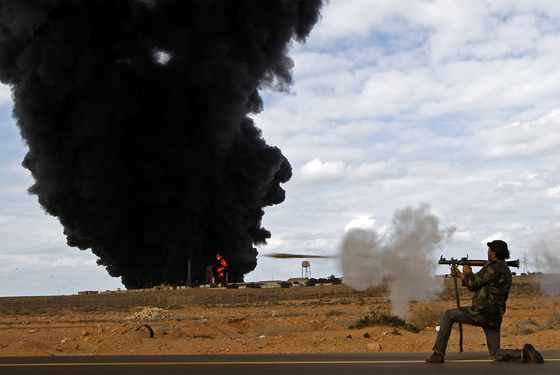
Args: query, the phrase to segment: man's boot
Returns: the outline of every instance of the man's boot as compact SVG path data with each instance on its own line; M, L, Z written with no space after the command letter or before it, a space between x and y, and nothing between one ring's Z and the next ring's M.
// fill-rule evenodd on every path
M444 355L439 354L435 352L431 355L431 356L425 359L425 362L428 363L444 363Z
M524 348L523 349L523 357L526 362L543 363L544 361L542 355L530 344L525 344Z

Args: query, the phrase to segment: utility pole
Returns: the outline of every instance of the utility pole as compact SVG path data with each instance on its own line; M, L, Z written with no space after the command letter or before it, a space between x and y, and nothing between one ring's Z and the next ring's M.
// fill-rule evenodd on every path
M191 271L191 261L189 258L188 263L188 268L187 283L187 287L190 288L192 287L192 283L191 278L192 280Z
M529 273L527 265L527 260L524 252L523 263L523 273L528 274L529 274Z

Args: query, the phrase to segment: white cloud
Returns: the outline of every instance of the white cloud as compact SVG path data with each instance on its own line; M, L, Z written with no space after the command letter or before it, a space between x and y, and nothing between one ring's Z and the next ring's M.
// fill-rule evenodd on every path
M523 230L521 229L525 229L528 227L524 224L519 222L515 222L506 227L505 229L512 231Z
M464 116L476 116L483 109L502 112L513 106L523 106L528 101L544 103L550 94L559 90L554 84L560 78L553 56L559 53L545 47L558 40L560 34L555 26L558 13L547 4L526 7L500 2L491 5L480 0L464 3L436 2L385 2L373 4L361 1L351 2L335 2L326 8L323 20L314 32L308 43L308 48L300 47L296 49L296 63L304 66L296 84L298 96L312 89L314 95L305 95L308 109L322 107L328 110L310 113L317 119L329 116L352 118L356 116L396 116L415 108L421 108L420 114L431 116L460 112ZM320 60L320 54L311 52L309 46L321 51L321 43L340 45L347 48L343 52L327 52L322 56L353 56L344 65L334 62L328 75L305 74ZM424 30L416 47L386 45L386 42L411 37L410 32ZM340 14L370 14L356 24L342 22ZM353 32L352 39L348 38L341 24L350 27ZM544 11L550 18L541 19ZM528 13L533 8L539 9L533 13ZM324 106L313 103L320 100Z
M519 190L523 185L523 183L514 181L502 181L497 184L491 191L504 193L506 194L510 194L515 192Z
M367 229L373 229L375 225L375 220L370 217L366 216L360 216L358 217L353 219L346 225L345 230L346 231L347 231L354 228Z
M373 163L366 162L356 167L349 166L347 169L349 175L362 178L374 177L392 177L406 173L403 167L397 163L396 159L392 158L387 161L381 161Z
M301 169L301 177L306 178L317 180L337 180L342 179L345 171L345 166L343 162L323 162L319 159L315 159L305 164Z
M555 186L557 187L549 188L547 191L552 198L560 198L560 186Z
M509 241L509 237L502 232L497 232L480 241L480 243L484 245L487 250L487 243L491 242L495 240L502 240L506 242L508 242ZM511 244L508 244L508 248L511 247Z
M549 154L558 154L560 147L560 109L554 109L549 114L534 121L523 123L516 122L508 125L489 130L483 131L476 135L474 141L478 143L482 151L482 157L492 160L495 159L510 158L531 157L538 155Z
M406 173L401 165L400 167L394 158L387 161L381 161L373 163L365 162L357 166L346 166L343 161L333 162L323 162L317 158L307 163L300 169L299 176L303 179L310 180L316 182L333 182L348 179L354 180L359 179L363 180L373 178L381 179L401 176Z
M471 242L477 240L477 234L470 231L456 231L454 234L453 239L454 241L458 241Z
M372 75L365 83L359 99L359 104L363 107L370 107L371 115L378 116L396 115L403 111L410 111L418 107L421 103L428 102L432 102L438 100L446 90L442 86L435 78L433 72L423 67L417 70L402 72L395 71L385 72L382 71Z

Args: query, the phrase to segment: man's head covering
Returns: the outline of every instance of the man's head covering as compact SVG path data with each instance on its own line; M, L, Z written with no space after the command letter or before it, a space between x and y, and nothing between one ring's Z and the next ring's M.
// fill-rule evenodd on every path
M491 242L486 243L488 244L487 245L492 251L496 253L496 255L500 260L509 259L510 255L510 253L508 249L508 246L506 242L501 240L495 240Z

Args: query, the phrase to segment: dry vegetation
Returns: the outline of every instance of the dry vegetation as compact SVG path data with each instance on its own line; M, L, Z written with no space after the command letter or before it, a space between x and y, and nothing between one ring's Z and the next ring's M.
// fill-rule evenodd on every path
M183 354L230 353L296 353L390 351L429 351L437 335L436 328L443 311L456 305L450 280L446 280L447 289L438 300L428 303L411 302L406 320L393 316L385 285L360 293L342 285L272 289L194 289L78 296L0 298L0 356L65 355ZM560 299L558 275L546 275L548 295L535 283L537 275L515 277L502 330L502 347L517 348L529 341L538 348L560 348ZM465 350L480 350L485 348L485 339L481 328L465 326ZM450 350L458 350L458 334L453 332L450 342ZM470 293L461 292L461 305L470 303ZM150 338L149 327L155 334Z

